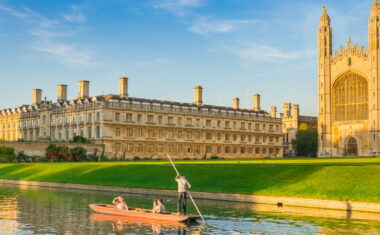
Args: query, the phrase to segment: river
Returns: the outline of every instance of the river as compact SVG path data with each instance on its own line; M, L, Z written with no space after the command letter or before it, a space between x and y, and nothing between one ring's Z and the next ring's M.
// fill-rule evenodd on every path
M106 216L94 213L89 209L88 204L95 203L109 203L115 195L114 193L93 191L71 190L17 186L0 184L0 234L112 234L174 234L178 235L213 234L231 234L235 235L246 234L354 234L380 234L380 214L311 209L305 208L280 207L268 205L257 205L249 203L235 203L219 201L196 200L199 207L203 214L206 221L206 225L196 224L186 225L176 224L168 225L153 223L144 223L127 219ZM131 195L123 194L129 206L143 208L151 208L152 200L159 197L150 195ZM176 203L175 198L165 198L167 211L176 211ZM195 213L194 208L190 207L191 212Z

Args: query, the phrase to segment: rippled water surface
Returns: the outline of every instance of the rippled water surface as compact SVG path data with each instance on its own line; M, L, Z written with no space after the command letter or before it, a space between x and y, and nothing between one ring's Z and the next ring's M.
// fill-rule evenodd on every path
M175 234L179 235L200 234L380 234L380 214L362 213L350 213L339 211L284 207L280 208L273 206L257 205L246 203L233 203L202 200L197 200L200 209L203 213L206 220L206 225L196 224L187 225L179 224L144 223L120 217L107 216L94 213L89 209L88 204L93 203L109 203L116 194L113 193L75 190L69 190L42 188L26 188L0 184L0 234ZM132 195L123 195L127 200L129 206L144 208L150 208L152 200L158 196ZM175 198L167 198L166 208L170 211L176 211Z

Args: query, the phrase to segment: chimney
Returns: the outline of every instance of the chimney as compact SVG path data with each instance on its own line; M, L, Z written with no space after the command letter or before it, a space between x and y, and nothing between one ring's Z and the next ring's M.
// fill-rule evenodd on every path
M240 99L238 97L234 97L236 98L233 98L233 108L236 109L240 109Z
M194 89L194 103L197 105L201 106L203 103L203 99L202 95L203 96L202 92L203 88L200 86L196 86Z
M42 98L42 90L40 89L33 89L32 101L32 105L34 105L41 104Z
M119 80L119 95L122 97L128 97L128 78L126 77L120 77Z
M294 104L293 107L293 117L297 119L298 119L299 115L299 105L298 104Z
M284 103L283 106L283 111L284 115L283 113L284 116L282 117L287 118L291 117L291 103Z
M276 118L277 116L277 110L276 106L272 106L271 108L270 115L272 118Z
M89 96L89 83L91 82L83 80L81 81L79 81L79 93L77 98L79 99L88 98Z
M67 85L62 84L58 84L60 85L57 85L57 101L67 101Z
M253 97L253 110L255 111L259 111L261 110L260 103L260 94L254 94Z

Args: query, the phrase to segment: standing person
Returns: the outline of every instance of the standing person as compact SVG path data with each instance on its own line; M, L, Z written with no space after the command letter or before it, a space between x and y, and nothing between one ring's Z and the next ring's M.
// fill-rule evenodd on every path
M177 210L179 214L181 214L186 215L187 199L187 193L189 188L190 190L191 186L191 185L187 180L185 176L181 176L180 178L177 174L177 177L175 178L175 182L176 180L178 184L178 197Z

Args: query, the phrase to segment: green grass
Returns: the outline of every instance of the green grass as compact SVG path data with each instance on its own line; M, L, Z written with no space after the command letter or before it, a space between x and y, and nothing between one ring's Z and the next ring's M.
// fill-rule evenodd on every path
M241 160L189 161L176 161L179 171L188 177L193 186L192 191L234 193L279 196L285 196L356 201L380 202L380 158L356 158L354 159L293 159L271 160ZM174 180L175 174L171 165L163 161L138 161L134 162L64 163L30 163L0 164L0 179L11 179L56 182L119 186L143 188L168 189L176 189L176 184Z

